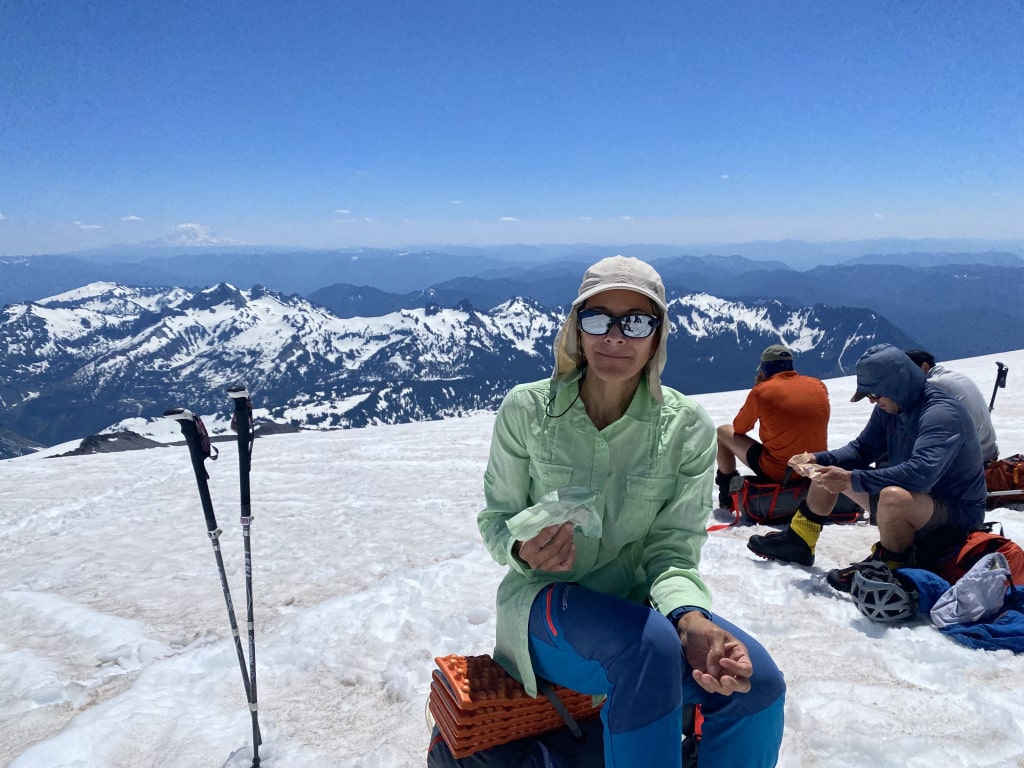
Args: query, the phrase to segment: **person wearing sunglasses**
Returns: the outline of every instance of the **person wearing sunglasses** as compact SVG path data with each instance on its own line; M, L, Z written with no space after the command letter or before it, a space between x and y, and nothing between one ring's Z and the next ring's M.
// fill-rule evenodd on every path
M871 512L872 520L877 521L879 538L865 562L882 561L892 568L934 566L950 549L955 550L984 522L986 495L981 446L972 419L961 401L926 380L924 372L901 349L887 343L871 346L856 363L856 389L851 401L869 400L873 407L867 424L855 440L836 450L794 455L789 464L812 478L808 495L786 529L780 532L749 537L748 548L764 558L809 566L814 563L816 544L840 493ZM849 592L859 563L829 571L826 581L838 591Z
M486 506L477 517L482 537L494 560L509 569L497 592L497 634L494 658L536 696L539 678L580 692L607 696L601 711L604 766L679 767L683 705L700 704L704 718L700 754L701 768L775 766L783 733L785 680L766 650L754 638L711 611L711 596L698 571L710 508L716 442L715 427L699 404L661 382L670 329L665 289L657 270L637 259L615 255L590 266L555 341L555 369L551 379L516 386L505 397L497 414L484 481ZM525 540L514 539L507 524L517 514L566 489L581 489L591 496L588 509L600 520L600 536L588 535L574 521L554 522Z
M801 452L826 450L830 405L827 387L820 379L800 374L794 368L793 351L781 344L773 344L762 351L753 386L731 424L724 424L717 427L718 446L716 480L719 507L728 510L733 508L732 492L740 485L737 458L753 470L755 475L776 483L783 483L790 474L787 462L792 455ZM747 434L759 423L759 442Z

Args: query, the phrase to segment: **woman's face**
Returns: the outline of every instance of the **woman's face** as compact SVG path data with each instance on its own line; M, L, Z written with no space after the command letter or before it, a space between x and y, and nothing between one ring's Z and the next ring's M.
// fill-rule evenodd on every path
M588 366L588 377L592 376L607 382L626 382L637 379L654 352L660 336L660 328L646 338L632 338L624 336L619 325L613 325L606 335L594 335L579 331L581 348ZM633 313L639 313L657 316L653 302L642 294L629 290L615 289L601 292L587 299L584 305L585 309L602 311L613 316L621 316Z

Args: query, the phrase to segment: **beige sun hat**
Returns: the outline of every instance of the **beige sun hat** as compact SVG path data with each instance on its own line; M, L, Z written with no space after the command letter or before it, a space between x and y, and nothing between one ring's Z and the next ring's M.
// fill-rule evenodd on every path
M569 311L567 317L554 342L555 365L552 380L577 368L579 356L576 311L588 298L604 291L618 289L635 291L647 297L653 302L662 321L658 347L645 368L651 395L659 402L664 402L660 380L667 358L667 342L670 328L664 284L658 272L648 264L636 258L618 255L603 259L586 270L578 294Z

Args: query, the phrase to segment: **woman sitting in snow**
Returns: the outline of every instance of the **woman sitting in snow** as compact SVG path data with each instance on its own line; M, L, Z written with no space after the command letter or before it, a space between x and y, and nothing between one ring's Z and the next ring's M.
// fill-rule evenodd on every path
M486 506L477 522L492 557L510 569L498 589L496 659L535 696L538 677L583 693L607 695L602 713L605 766L679 766L683 705L700 704L704 718L699 762L702 768L776 766L783 730L785 681L765 649L748 635L710 611L711 597L697 570L709 515L716 435L714 426L700 405L660 383L669 330L664 286L656 270L640 260L618 256L602 260L586 271L578 295L555 342L556 366L553 379L517 386L506 397L497 415L485 479ZM601 520L601 537L588 537L571 522L547 526L526 541L514 540L506 522L554 491L581 486L595 493L592 509Z

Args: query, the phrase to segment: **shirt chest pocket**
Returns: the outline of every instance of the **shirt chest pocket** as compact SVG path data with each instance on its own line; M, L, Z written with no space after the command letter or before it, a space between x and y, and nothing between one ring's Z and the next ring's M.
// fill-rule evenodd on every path
M572 476L572 468L568 466L538 461L531 461L529 468L530 480L530 487L529 496L531 503L535 503L545 495L553 491L569 486Z
M621 513L617 517L616 524L611 524L606 514L605 523L605 537L610 545L617 548L645 537L657 514L675 496L675 480L668 478L653 478L637 476L627 476L624 488L624 497L621 501Z
M650 505L654 513L675 495L675 478L655 478L635 476L627 476L625 489L627 505L634 503L638 506Z

